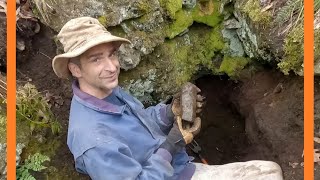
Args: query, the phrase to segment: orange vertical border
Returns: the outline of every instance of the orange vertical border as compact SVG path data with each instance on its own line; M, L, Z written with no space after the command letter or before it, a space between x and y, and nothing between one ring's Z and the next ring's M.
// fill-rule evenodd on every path
M314 180L314 161L313 157L314 153L313 151L314 147L313 136L314 138L314 40L314 15L313 0L304 0L304 43L304 180Z
M16 180L16 0L7 0L7 180Z

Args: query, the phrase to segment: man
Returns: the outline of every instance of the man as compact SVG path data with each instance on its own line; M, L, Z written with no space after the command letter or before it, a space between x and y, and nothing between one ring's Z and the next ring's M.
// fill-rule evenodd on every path
M190 142L195 134L181 128L181 121L175 120L175 115L172 110L172 105L159 104L145 109L141 102L124 91L118 85L118 76L120 72L120 67L117 55L117 51L122 43L130 43L129 40L111 35L96 19L88 17L79 17L71 20L64 25L57 37L64 47L65 53L56 56L52 63L54 71L59 78L71 78L72 76L76 79L72 85L74 95L71 104L67 143L74 157L76 169L80 172L87 174L94 180L141 179L149 180L154 179L161 180L179 179L183 180L194 179L239 180L243 179L262 180L282 180L281 170L279 166L273 162L259 161L252 161L240 163L235 163L219 166L211 166L189 162L192 160L185 151L185 145ZM180 101L174 99L174 104ZM201 101L201 97L196 100Z

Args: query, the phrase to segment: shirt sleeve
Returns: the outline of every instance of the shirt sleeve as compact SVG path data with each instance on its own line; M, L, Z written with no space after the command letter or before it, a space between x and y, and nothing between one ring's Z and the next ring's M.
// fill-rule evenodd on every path
M168 107L171 105L162 104L164 103L160 103L155 106L151 106L145 109L148 114L152 117L160 127L162 131L166 134L169 132L172 126L174 120L173 113L167 111L171 111L171 108Z
M79 169L86 173L94 180L104 180L108 179L117 180L151 180L168 179L174 174L174 170L170 163L172 158L169 152L164 149L160 148L156 153L152 154L150 158L145 162L141 164L133 158L131 152L127 146L118 142L104 142L88 150L81 156L83 161L82 169Z

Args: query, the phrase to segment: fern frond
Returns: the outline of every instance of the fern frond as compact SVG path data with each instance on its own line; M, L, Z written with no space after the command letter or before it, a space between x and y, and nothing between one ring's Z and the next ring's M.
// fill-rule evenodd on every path
M46 167L42 165L45 161L50 161L50 159L48 156L40 154L41 153L36 153L33 155L28 157L25 161L25 163L17 168L17 179L20 180L36 180L29 172L29 170L40 172L41 170L46 169Z
M279 11L275 20L278 24L281 24L286 22L292 18L293 14L303 6L303 0L290 0L286 2L285 6L282 7Z
M314 12L317 12L320 8L320 0L314 0Z

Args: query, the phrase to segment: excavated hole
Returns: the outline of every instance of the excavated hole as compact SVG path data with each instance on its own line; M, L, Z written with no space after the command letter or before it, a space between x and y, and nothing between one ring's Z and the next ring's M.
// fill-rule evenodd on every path
M254 159L260 159L261 157L260 147L252 144L250 142L245 131L245 120L237 110L234 104L236 104L236 99L232 98L238 92L240 84L229 80L228 77L218 76L206 76L196 80L196 85L202 90L201 94L206 97L206 103L201 114L202 124L202 128L200 134L195 139L202 148L201 155L207 160L209 164L222 164L234 162L243 161ZM188 153L196 158L194 162L201 162L197 155L187 148Z

